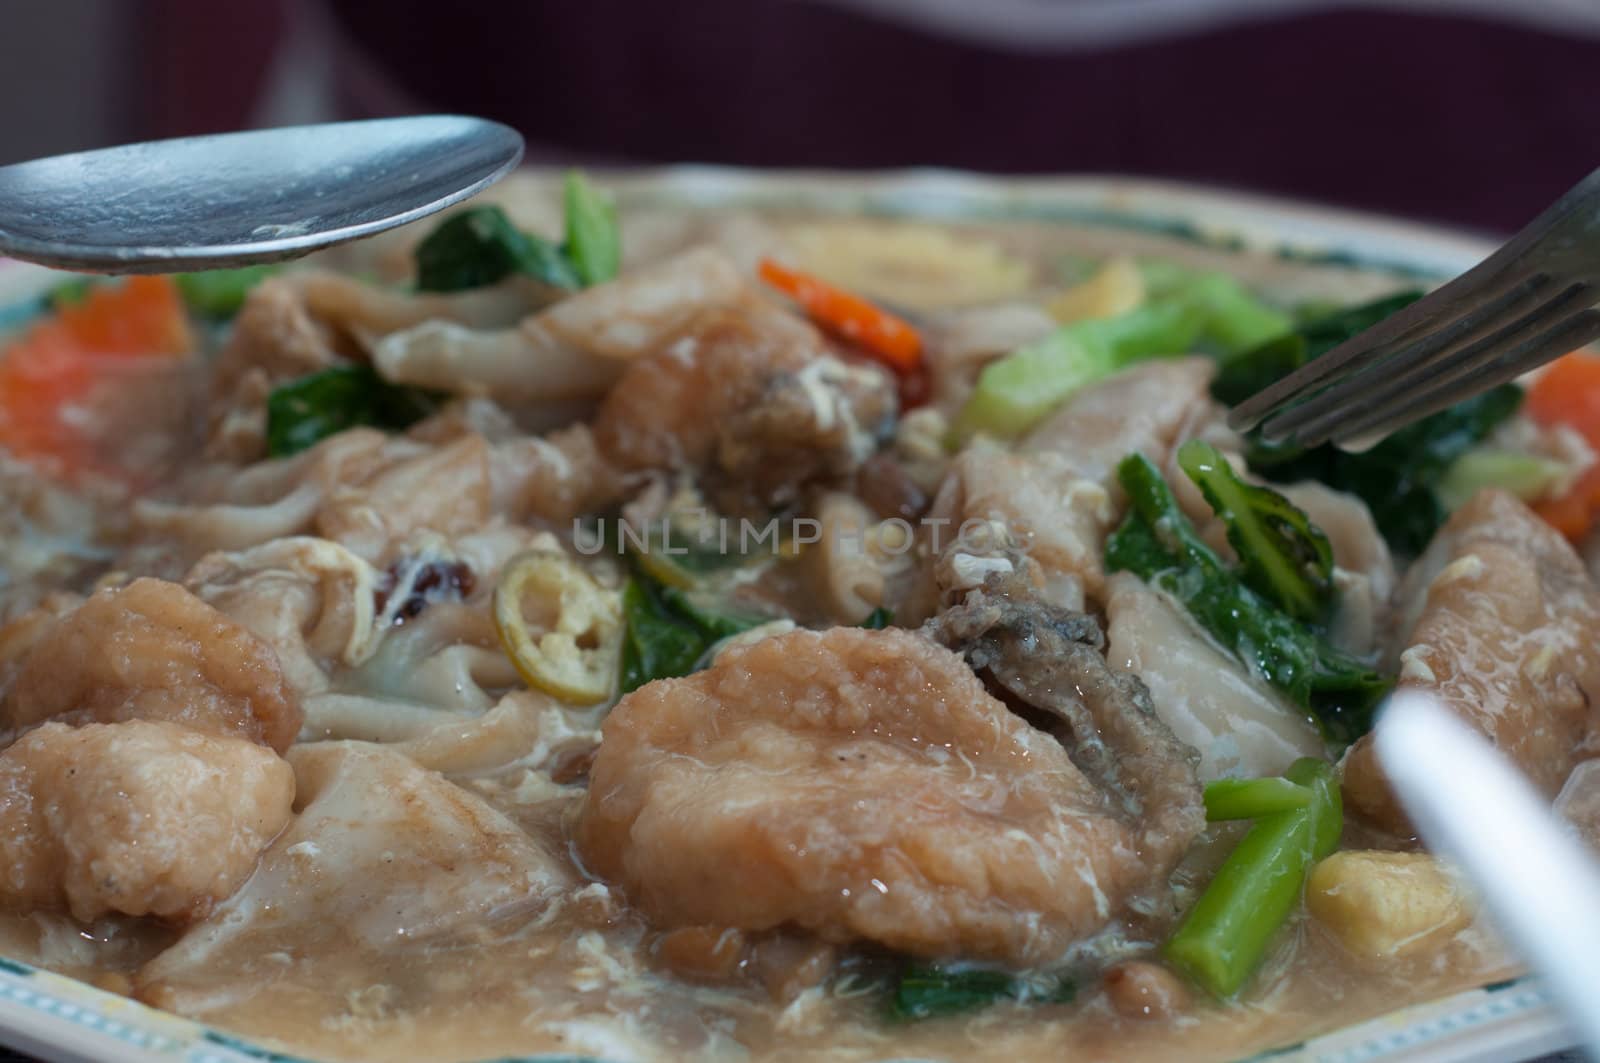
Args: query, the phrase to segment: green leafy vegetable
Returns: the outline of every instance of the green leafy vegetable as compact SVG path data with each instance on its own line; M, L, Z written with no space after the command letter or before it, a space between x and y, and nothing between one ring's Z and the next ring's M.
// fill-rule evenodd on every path
M646 578L636 575L623 590L623 611L626 630L622 651L620 693L626 694L655 679L688 675L714 640L699 625L685 617L662 600L658 587Z
M499 206L484 206L466 209L445 218L417 248L418 288L424 291L450 292L492 285L515 273L524 273L553 286L574 289L580 287L580 277L563 251L551 242L517 229Z
M1314 478L1334 488L1357 495L1367 504L1382 534L1397 551L1410 557L1420 553L1449 512L1435 490L1454 462L1514 414L1522 399L1521 389L1508 383L1399 430L1363 453L1349 453L1327 445L1308 451L1295 451L1253 443L1245 455L1253 470L1278 483Z
M297 453L336 433L359 425L400 431L433 412L435 401L428 393L388 383L367 364L334 367L293 380L274 389L267 399L267 442L269 455L276 457Z
M1308 362L1306 338L1298 333L1291 333L1268 341L1245 355L1226 360L1220 364L1211 386L1212 397L1229 406L1238 405L1267 386Z
M1481 488L1494 487L1510 492L1526 502L1537 501L1547 494L1568 475L1569 469L1562 461L1539 455L1479 447L1464 453L1451 464L1435 487L1436 496L1447 511L1453 510L1464 503Z
M1105 559L1109 570L1127 570L1174 597L1210 633L1251 668L1312 714L1330 740L1349 742L1370 729L1374 709L1390 686L1386 678L1332 645L1251 589L1199 538L1154 465L1140 454L1131 454L1119 465L1119 480L1130 499L1130 514L1108 540Z
M614 205L578 171L568 171L564 182L565 251L585 285L594 285L613 279L618 273L621 257L620 233Z
M569 171L564 186L565 236L561 245L518 229L498 205L469 208L446 217L417 248L418 288L424 291L458 291L491 285L519 272L557 288L575 289L612 280L619 270L621 253L620 234L613 204L578 171Z
M1420 298L1421 291L1405 291L1365 304L1325 313L1302 322L1291 331L1261 343L1223 362L1212 385L1213 396L1227 405L1237 405L1263 388Z
M1245 584L1296 619L1319 624L1331 610L1334 601L1332 548L1326 536L1304 513L1276 491L1243 481L1216 448L1200 440L1190 440L1178 450L1179 466L1200 489L1209 506L1226 524L1228 539L1240 559L1239 574Z
M1330 763L1304 757L1287 771L1287 781L1309 790L1312 798L1304 808L1262 815L1229 856L1166 946L1167 959L1200 985L1219 997L1230 997L1239 991L1260 963L1266 949L1297 903L1311 865L1336 849L1342 828L1342 809L1337 779Z
M1269 814L1307 807L1312 798L1312 790L1282 776L1247 779L1225 778L1207 783L1204 789L1204 801L1208 820L1215 821L1256 818Z
M1234 279L1225 275L1147 266L1143 267L1151 296L1144 305L1119 316L1076 321L988 365L980 375L976 390L957 420L959 435L982 432L1011 437L1026 431L1077 390L1113 374L1134 363L1153 357L1180 355L1207 347L1226 358L1290 329L1291 318L1255 299Z
M46 296L50 309L58 310L65 306L75 305L83 301L97 282L97 278L84 276L64 281L51 288Z
M232 269L226 269L176 274L174 279L180 293L189 309L200 316L216 320L227 320L236 315L243 305L250 290L267 277L279 271L281 267L273 265L258 265Z
M1256 432L1249 437L1246 459L1253 471L1279 483L1313 479L1363 498L1390 545L1405 556L1419 554L1447 514L1448 506L1435 491L1454 462L1514 413L1520 401L1520 390L1507 384L1400 430L1364 453L1352 454L1327 445L1309 450L1265 443ZM1264 387L1414 302L1422 292L1407 291L1301 323L1292 332L1224 361L1212 386L1214 398L1235 406Z
M1308 357L1314 358L1377 324L1422 297L1424 293L1416 288L1394 293L1369 302L1339 310L1303 323L1295 331L1306 340Z
M1027 978L996 970L949 967L911 962L901 973L889 1000L889 1014L894 1020L909 1021L970 1012L1003 1000L1031 1003L1067 1003L1074 998L1076 985L1066 978L1049 975Z
M630 554L636 569L623 592L624 634L619 691L625 694L652 680L686 675L698 669L717 643L768 621L772 618L732 611L699 586L684 588L663 584L637 563L638 557Z
M699 586L688 589L666 586L660 588L661 599L668 608L690 622L714 642L733 636L770 621L771 617L730 609L707 589Z
M857 626L868 629L883 629L893 625L893 611L883 606L879 606L871 611Z

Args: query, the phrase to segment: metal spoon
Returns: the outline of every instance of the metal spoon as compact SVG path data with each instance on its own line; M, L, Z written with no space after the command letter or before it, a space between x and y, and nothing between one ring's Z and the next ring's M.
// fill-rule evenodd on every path
M0 254L57 267L105 273L179 272L282 260L388 229L442 210L505 176L522 157L523 137L505 125L470 117L441 115L345 122L163 140L40 159L0 168Z

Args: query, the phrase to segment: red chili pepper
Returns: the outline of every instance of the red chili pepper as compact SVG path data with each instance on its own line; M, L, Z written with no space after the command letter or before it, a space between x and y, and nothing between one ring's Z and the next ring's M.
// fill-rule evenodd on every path
M763 280L796 301L813 320L830 331L855 344L900 374L909 374L922 363L922 340L916 330L904 320L877 307L860 297L836 287L812 275L786 267L770 259L762 259L758 272Z

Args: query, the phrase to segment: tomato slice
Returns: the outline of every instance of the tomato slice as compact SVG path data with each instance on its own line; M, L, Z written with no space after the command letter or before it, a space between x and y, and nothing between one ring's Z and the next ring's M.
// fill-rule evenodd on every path
M96 435L93 396L95 383L105 377L107 369L125 359L181 356L193 350L194 342L178 289L170 277L140 276L119 283L93 286L81 301L60 307L54 314L35 324L0 354L0 445L19 456L70 473L92 466Z

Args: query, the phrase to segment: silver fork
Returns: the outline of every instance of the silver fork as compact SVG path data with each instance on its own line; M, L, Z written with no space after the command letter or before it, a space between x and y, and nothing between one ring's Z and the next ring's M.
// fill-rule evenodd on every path
M1260 425L1266 440L1312 446L1330 441L1359 447L1407 424L1498 385L1600 337L1600 174L1596 169L1483 262L1423 298L1280 379L1234 408L1228 422L1239 431Z

